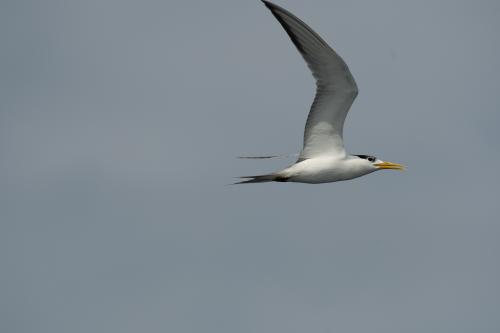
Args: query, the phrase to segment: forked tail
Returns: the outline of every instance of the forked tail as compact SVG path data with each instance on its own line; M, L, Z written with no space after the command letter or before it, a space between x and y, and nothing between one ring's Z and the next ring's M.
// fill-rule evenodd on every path
M244 179L249 178L249 179L234 183L235 184L246 184L253 183L276 182L287 182L288 180L289 179L278 174L266 174L268 175L248 176L238 177Z
M298 154L288 154L284 155L272 155L254 156L238 156L239 159L265 159L282 158L297 157L300 155Z
M234 183L235 184L243 184L256 183L271 182L276 180L277 176L273 174L268 174L268 175L248 176L238 177L243 179L248 178L250 178L249 179Z

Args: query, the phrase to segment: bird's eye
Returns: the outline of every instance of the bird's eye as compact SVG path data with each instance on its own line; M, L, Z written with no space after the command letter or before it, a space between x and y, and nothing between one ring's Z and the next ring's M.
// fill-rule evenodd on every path
M376 157L368 155L353 155L358 157L360 157L358 158L364 159L370 162L374 162L376 161Z

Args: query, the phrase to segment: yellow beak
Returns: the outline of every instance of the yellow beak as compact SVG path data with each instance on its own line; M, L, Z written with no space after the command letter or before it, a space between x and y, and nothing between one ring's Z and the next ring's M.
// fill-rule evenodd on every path
M403 171L406 168L402 165L397 163L387 162L380 162L382 163L377 163L374 165L380 169L390 169Z

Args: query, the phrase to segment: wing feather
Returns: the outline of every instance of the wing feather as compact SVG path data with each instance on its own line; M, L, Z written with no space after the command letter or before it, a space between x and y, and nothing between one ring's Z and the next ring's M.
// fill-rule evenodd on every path
M262 0L283 27L306 62L316 80L317 91L305 125L303 148L299 158L301 160L322 155L334 155L345 156L343 141L343 125L349 109L358 93L357 86L353 77L344 61L323 39L301 20L288 11L268 1Z

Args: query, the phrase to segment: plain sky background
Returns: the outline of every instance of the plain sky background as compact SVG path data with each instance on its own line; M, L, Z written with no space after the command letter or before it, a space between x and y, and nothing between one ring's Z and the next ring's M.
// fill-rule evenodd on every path
M281 27L260 1L87 0L3 0L0 4L0 332L8 333L127 332L301 333L500 332L500 144L500 1L418 0L284 0L277 2L310 24L347 61L361 91L346 121L345 138L348 151L406 164L408 172L379 172L352 181L320 185L278 184L227 186L234 176L264 173L287 165L293 160L253 161L234 159L237 155L293 153L301 150L303 125L314 93L313 78Z

